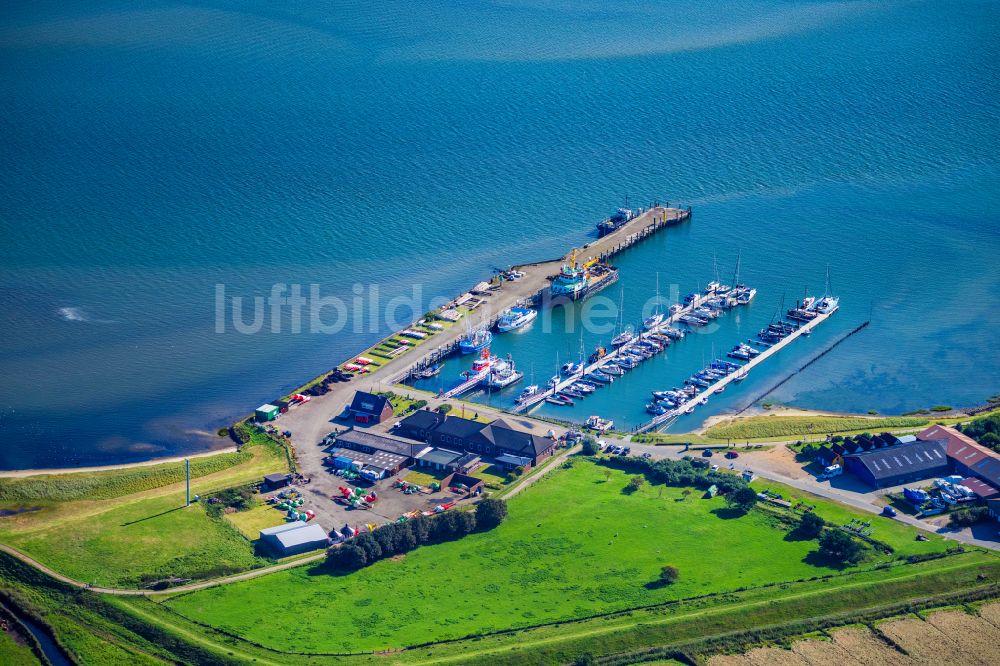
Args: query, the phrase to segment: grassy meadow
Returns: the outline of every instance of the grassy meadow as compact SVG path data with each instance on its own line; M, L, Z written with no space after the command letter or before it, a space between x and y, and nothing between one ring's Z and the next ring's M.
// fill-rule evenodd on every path
M136 586L166 577L199 578L220 575L257 566L265 562L254 555L252 544L228 521L210 518L198 502L186 508L182 462L96 473L80 473L0 480L0 509L32 509L0 518L0 540L68 576L100 586ZM258 434L240 454L224 454L191 461L200 474L192 482L192 494L204 494L261 479L264 474L288 469L284 449ZM43 499L48 491L53 499Z
M629 476L577 459L571 468L556 471L510 502L510 518L499 528L451 543L420 548L399 559L382 561L359 572L335 577L309 565L248 581L176 596L165 602L169 608L187 617L278 649L291 643L307 653L377 650L580 617L781 582L856 571L833 568L815 557L816 542L787 538L786 521L765 510L734 516L721 498L703 499L698 491L684 499L682 489L648 483L631 495L622 493ZM898 537L898 555L942 548L913 541L914 531ZM668 588L653 584L662 566L669 564L680 569L680 579ZM283 612L274 612L274 599L281 599Z
M764 415L734 419L730 419L716 424L705 430L703 434L707 438L719 440L734 439L738 440L781 437L786 436L821 435L832 433L867 432L877 433L882 431L903 428L918 428L930 424L927 418L901 417L881 417L869 418L857 416L802 416Z

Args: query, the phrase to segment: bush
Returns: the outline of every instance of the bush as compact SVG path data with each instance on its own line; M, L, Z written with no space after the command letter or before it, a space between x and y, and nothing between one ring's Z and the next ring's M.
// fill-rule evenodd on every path
M476 522L479 530L484 530L491 529L501 524L506 518L508 514L506 501L502 499L482 499L476 505Z
M795 531L804 538L809 539L815 539L821 535L826 524L822 517L813 512L806 512L801 518Z
M645 481L644 477L640 475L635 475L630 478L628 483L623 490L626 494L631 494L637 491L641 488Z
M963 509L953 512L949 516L949 525L954 528L959 528L971 526L989 519L989 512L987 506L977 506Z
M442 414L447 414L454 409L452 405L448 403L444 403L437 408L437 411Z
M582 445L582 451L584 455L592 456L597 454L600 449L597 440L592 436L588 435L583 438Z
M734 492L727 494L725 499L729 507L736 509L745 513L754 507L758 499L757 495L751 487L745 486Z
M213 517L220 517L226 507L241 511L246 511L255 507L257 503L253 486L243 486L245 487L232 488L221 491L206 498L205 505L207 513Z
M336 570L343 571L352 571L360 569L368 564L367 555L363 549L349 542L337 548L330 549L327 556L327 561L330 566Z
M834 529L826 532L820 539L820 552L824 555L842 563L851 564L857 563L862 559L864 550L863 546L843 531Z
M465 511L448 511L432 517L421 516L402 523L389 523L377 528L372 532L362 533L339 546L329 549L327 556L327 564L335 571L354 571L384 558L408 552L421 545L457 539L475 531L478 523L476 513ZM483 500L487 502L502 502L502 510L495 506L483 510L506 515L506 504L501 500Z
M416 411L425 408L428 404L426 400L421 399L416 401L411 404L411 410Z
M692 486L704 490L715 484L720 493L729 493L748 486L741 477L734 474L695 467L690 456L680 460L663 460L655 461L639 457L615 458L598 460L598 464L610 468L620 469L632 473L643 473L651 482L657 482L676 487Z
M669 585L674 583L679 577L679 571L675 566L667 565L662 568L659 577L659 581L664 585Z

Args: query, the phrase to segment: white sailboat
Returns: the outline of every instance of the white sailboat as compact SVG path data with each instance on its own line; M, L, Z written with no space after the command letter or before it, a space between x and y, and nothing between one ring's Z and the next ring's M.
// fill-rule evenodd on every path
M643 324L646 330L653 330L663 321L664 316L660 310L659 272L656 273L656 302L653 313L650 317L646 318Z

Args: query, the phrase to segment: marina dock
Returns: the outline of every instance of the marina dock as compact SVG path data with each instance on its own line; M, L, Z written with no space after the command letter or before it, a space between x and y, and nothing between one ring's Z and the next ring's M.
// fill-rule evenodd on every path
M488 297L479 310L479 322L475 328L491 328L506 309L512 307L531 307L545 302L550 276L558 272L572 252L565 256L548 261L516 265L526 276L519 281L505 283L502 289ZM616 231L573 250L582 257L593 257L605 261L663 229L689 220L692 216L692 209L654 205L636 216ZM415 353L404 353L385 365L394 368L393 377L383 381L388 384L400 384L412 379L415 374L455 352L464 329L455 326L436 335L429 342L435 346L424 351L424 344L412 350L423 352L418 358Z
M705 388L689 401L677 408L655 417L649 421L636 428L634 432L641 433L659 429L668 425L681 415L698 406L706 404L710 396L718 390L723 389L740 376L745 374L792 342L800 336L814 328L831 316L833 312L827 314L819 314L813 319L803 324L785 337L764 349L761 353L744 364L737 372L729 374Z
M547 389L532 397L524 402L514 406L510 411L514 413L522 413L527 412L536 407L547 399L559 393L573 384L583 379L587 374L599 370L615 361L626 351L640 342L648 334L644 333L636 336L633 341L609 352L605 356L591 364L586 364L582 371L567 377L554 386ZM702 294L696 298L689 304L674 314L667 317L658 325L647 333L658 333L669 327L685 315L691 313L711 298L714 294Z

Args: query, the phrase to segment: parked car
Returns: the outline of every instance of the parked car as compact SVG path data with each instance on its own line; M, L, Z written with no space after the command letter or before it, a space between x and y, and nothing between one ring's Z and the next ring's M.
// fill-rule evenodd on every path
M882 509L881 515L888 517L897 517L897 511L892 507L887 505Z
M739 457L738 453L734 451L728 451L724 456L728 459L735 459Z
M704 449L701 455L704 457L713 457L714 453L711 449Z
M643 458L650 459L652 456L652 454L648 452L644 452L642 455Z
M718 464L713 464L711 467L712 472L713 471L717 471L719 469L719 465Z

